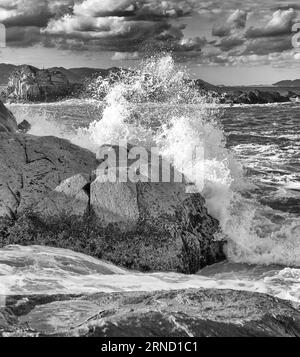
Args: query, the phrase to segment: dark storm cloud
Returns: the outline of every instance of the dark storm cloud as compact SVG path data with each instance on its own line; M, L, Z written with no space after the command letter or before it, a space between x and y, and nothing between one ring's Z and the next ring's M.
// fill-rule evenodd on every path
M27 27L9 27L6 32L7 36L7 45L13 47L29 47L34 45L40 42L41 40L41 36L39 27L29 26Z
M43 9L37 14L27 14L14 16L3 21L2 22L6 27L10 27L19 26L19 27L34 26L41 28L42 27L47 26L49 20L53 15L48 12L47 9Z
M55 1L45 0L17 0L8 2L2 0L0 3L0 8L7 10L13 10L11 15L2 21L6 27L13 27L18 26L23 27L30 26L43 27L47 26L49 20L61 14L62 15L70 11L70 7L74 4L74 0L59 0Z
M251 61L258 56L266 56L270 54L291 50L291 26L297 19L297 4L282 0L229 0L225 2L220 0L71 0L0 0L0 20L6 25L8 34L8 46L28 47L36 44L65 50L84 51L112 51L114 59L138 59L143 53L161 51L172 51L177 59L183 61L202 61L206 63L230 65L247 60L247 56L251 56ZM194 38L189 38L190 27L185 28L184 22L196 29L195 22L203 20L214 25L213 29L206 27L207 32L211 31L214 40L207 41L203 36L205 32L193 33ZM186 17L195 16L192 21Z
M199 39L184 39L184 25L179 26L172 23L173 19L183 17L192 13L196 0L107 0L14 0L10 1L0 0L0 9L10 10L9 15L3 21L7 28L13 28L10 33L20 37L14 41L20 45L23 37L25 47L30 41L21 34L28 34L35 29L31 40L32 44L41 42L47 47L56 46L60 48L82 51L87 50L103 51L101 50L132 52L151 47L155 50L165 49L179 51L201 51ZM13 42L9 39L8 44Z
M247 44L246 48L243 54L249 54L266 55L272 53L280 53L284 51L291 50L292 48L291 38L285 36L279 37L275 36L277 37L269 38L265 38L253 39L248 41Z
M242 38L237 36L229 36L231 37L222 38L220 42L216 45L223 51L229 51L235 48L244 44L245 43L245 39Z
M138 1L132 0L86 0L75 3L72 14L67 14L58 18L57 17L50 20L46 28L42 29L42 33L53 39L58 43L63 43L65 47L72 49L83 50L87 49L102 50L125 52L165 50L182 51L201 51L199 38L193 39L184 39L184 25L178 25L171 21L173 19L186 16L192 12L193 8L194 0L187 0L183 1L171 0L167 1L149 0Z

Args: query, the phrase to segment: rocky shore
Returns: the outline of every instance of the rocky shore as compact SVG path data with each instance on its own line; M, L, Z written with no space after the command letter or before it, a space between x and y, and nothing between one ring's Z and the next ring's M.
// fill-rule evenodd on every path
M210 283L205 277L158 273L148 274L125 270L104 261L67 250L36 246L8 246L0 250L1 293L0 298L0 336L11 337L21 336L36 337L171 337L300 337L300 315L298 303L290 302L257 292L230 290L226 287L226 281L214 282L219 288L205 288L200 286Z
M208 265L224 260L223 242L215 241L215 235L218 231L218 222L208 214L203 197L198 193L186 193L186 183L119 182L115 183L104 182L97 169L102 161L96 155L65 140L54 137L40 137L24 134L26 128L18 126L15 117L0 102L0 336L84 336L88 337L139 336L201 337L208 336L300 336L300 314L298 305L259 293L221 289L165 289L159 292L159 278L165 287L170 282L169 278L151 276L154 271L173 272L191 274ZM147 278L148 292L142 291L137 282L143 280L143 272L149 272ZM184 285L183 275L178 278L177 286ZM119 162L116 170L127 169ZM49 247L64 248L55 250Z
M0 309L0 335L12 337L17 336L44 337L275 337L300 337L300 311L287 302L262 294L228 290L221 290L189 289L185 290L156 292L136 292L102 293L87 295L32 295L25 298L21 296L10 296L7 300L7 304L5 308Z
M97 168L100 162L94 153L76 146L65 140L54 137L37 137L16 132L0 132L0 218L2 218L2 246L8 244L44 244L73 249L109 260L116 264L144 271L160 270L193 273L205 266L224 259L222 243L214 241L214 235L218 230L218 222L207 213L203 197L199 193L189 194L184 183L120 182L113 183L103 182L102 177L97 175ZM8 115L3 125L15 124L15 119Z

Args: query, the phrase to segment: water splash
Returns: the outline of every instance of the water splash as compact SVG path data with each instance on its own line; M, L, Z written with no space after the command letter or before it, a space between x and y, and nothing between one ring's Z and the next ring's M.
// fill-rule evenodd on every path
M194 87L192 82L187 80L188 76L185 69L175 65L171 56L154 57L143 62L137 71L122 71L105 79L99 77L90 82L88 89L91 98L99 103L99 118L86 128L79 128L72 136L65 134L66 138L70 139L76 144L94 150L104 144L118 144L120 140L125 140L134 145L139 145L147 148L158 147L163 156L174 163L180 169L184 167L183 173L189 177L190 160L190 152L195 146L203 148L204 156L196 166L204 168L205 184L202 193L206 199L206 204L210 214L218 219L223 233L220 237L228 240L227 255L231 261L259 264L279 264L293 266L300 266L300 218L279 214L273 210L259 204L254 199L246 199L243 195L249 188L249 183L244 176L242 167L226 147L226 139L218 120L222 112L216 98Z

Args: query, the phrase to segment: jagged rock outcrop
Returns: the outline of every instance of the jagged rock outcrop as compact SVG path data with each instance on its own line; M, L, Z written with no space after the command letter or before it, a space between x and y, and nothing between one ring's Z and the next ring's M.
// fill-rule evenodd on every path
M11 134L15 133L18 129L17 124L17 122L14 116L6 107L2 102L0 99L0 133L2 132Z
M64 180L79 173L85 173L89 175L96 166L96 160L95 155L86 150L76 146L65 140L54 137L37 137L29 135L23 135L17 134L12 137L6 134L0 132L0 217L14 217L23 210L37 203L47 194L53 190Z
M259 104L278 103L289 102L290 100L289 95L285 96L275 91L264 91L255 89L257 90L248 91L236 90L227 92L222 94L220 101L221 103L244 104Z
M61 72L57 70L42 70L28 65L26 65L19 68L11 74L7 88L8 98L24 101L54 101L68 96L72 92L72 87L66 76Z

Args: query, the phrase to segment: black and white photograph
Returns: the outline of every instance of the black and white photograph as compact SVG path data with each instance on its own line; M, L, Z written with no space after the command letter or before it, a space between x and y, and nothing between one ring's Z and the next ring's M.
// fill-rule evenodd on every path
M50 338L94 341L96 353L119 352L131 355L141 352L198 352L202 343L212 337L215 345L225 337L300 337L300 1L294 0L0 0L0 336L2 341L39 341Z

